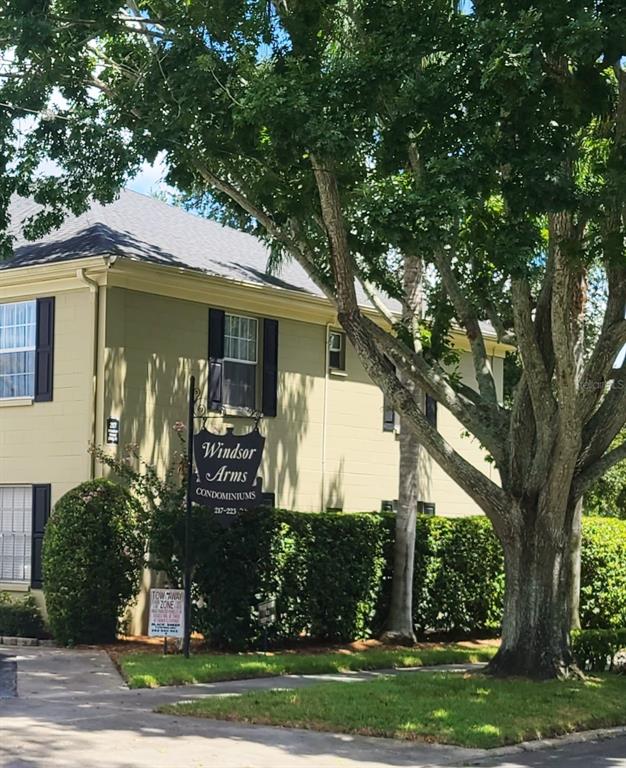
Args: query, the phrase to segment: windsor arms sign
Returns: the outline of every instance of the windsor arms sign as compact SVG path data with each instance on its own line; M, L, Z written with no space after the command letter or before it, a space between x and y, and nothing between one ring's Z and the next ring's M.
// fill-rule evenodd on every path
M262 486L261 478L257 476L262 456L265 440L257 428L243 435L235 435L233 428L228 428L226 434L215 434L204 428L193 436L195 462L197 473L193 490L193 501L210 508L218 515L235 516L239 510L258 507L261 503Z

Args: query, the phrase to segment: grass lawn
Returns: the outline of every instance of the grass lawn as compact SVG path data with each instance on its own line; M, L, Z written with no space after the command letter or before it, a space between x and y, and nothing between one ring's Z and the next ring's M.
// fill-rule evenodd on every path
M213 697L161 707L158 711L162 713L329 731L435 742L480 748L490 748L531 739L560 735L573 731L626 723L626 676L608 675L583 681L567 681L533 682L520 679L495 679L476 674L468 675L438 672L424 673L384 678L370 682L346 683L326 683L298 690L249 692L240 696Z
M435 664L487 662L494 654L497 647L484 645L472 648L458 645L449 645L438 647L398 649L376 648L360 651L345 650L315 653L194 654L188 659L178 655L163 656L153 653L132 653L120 655L118 661L121 670L131 688L223 681L291 674L312 674L411 667Z

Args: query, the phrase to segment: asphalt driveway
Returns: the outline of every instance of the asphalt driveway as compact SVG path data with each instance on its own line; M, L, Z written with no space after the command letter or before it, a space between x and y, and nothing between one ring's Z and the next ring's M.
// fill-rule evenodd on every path
M13 657L6 653L0 652L0 699L11 698L16 695L16 662Z

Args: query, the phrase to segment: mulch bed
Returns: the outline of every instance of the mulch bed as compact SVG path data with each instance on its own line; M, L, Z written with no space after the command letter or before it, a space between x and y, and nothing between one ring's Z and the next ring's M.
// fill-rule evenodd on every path
M401 650L406 647L384 644L374 639L367 639L345 644L317 644L313 645L304 643L287 648L280 648L274 649L268 653L287 654L304 654L308 655L335 652L348 654L382 648L393 650ZM107 652L119 670L119 657L129 653L144 653L163 654L163 642L162 638L143 636L129 636L120 638L115 643L84 647L97 647ZM204 652L209 652L217 654L224 653L228 655L228 651L218 651L207 648L201 635L193 635L191 641L191 653ZM496 639L489 639L463 640L454 641L455 645L473 649L497 643ZM416 649L430 649L447 647L451 642L418 642L412 647ZM171 638L168 642L168 653L178 653L177 642Z

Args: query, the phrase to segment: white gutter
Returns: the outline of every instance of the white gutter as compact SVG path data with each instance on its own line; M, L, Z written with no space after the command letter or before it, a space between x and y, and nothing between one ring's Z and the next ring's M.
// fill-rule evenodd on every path
M99 300L100 296L99 285L96 281L87 276L85 268L82 267L76 270L76 276L82 283L88 287L92 297L92 301L93 323L91 345L92 368L91 377L91 408L92 412L91 417L91 442L94 447L97 443L97 422L96 415L98 391L98 349L99 327L99 315L100 311ZM95 457L90 453L89 470L90 479L95 479Z
M326 484L325 480L326 472L326 451L327 429L328 399L329 370L328 361L328 352L330 328L334 325L331 323L326 323L324 327L325 331L324 358L323 357L324 375L323 402L323 414L321 444L321 489L320 512L324 512L326 508L326 501L325 497L326 491Z

